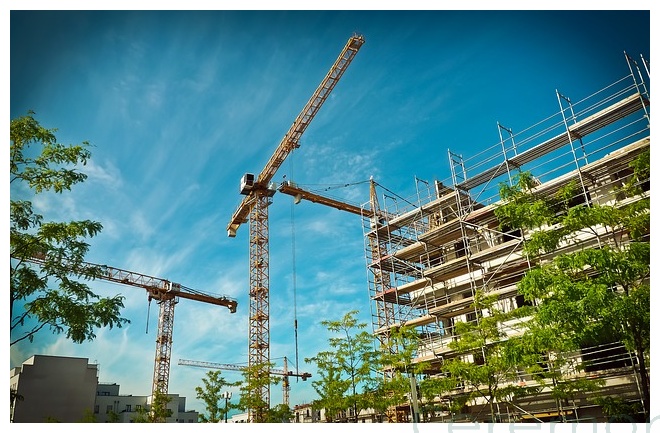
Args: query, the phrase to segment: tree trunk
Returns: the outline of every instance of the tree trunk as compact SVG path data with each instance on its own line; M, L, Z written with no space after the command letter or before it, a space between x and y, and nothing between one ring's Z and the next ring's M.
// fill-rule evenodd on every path
M636 352L638 363L643 398L643 402L645 413L645 418L646 422L650 422L650 390L648 373L646 368L645 355L645 350L643 346L642 339L639 333L635 333L634 339Z

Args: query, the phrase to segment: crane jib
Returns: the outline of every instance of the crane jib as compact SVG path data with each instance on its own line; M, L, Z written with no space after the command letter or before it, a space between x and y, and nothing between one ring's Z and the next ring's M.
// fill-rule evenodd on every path
M333 65L293 123L276 149L255 181L255 189L259 186L266 188L288 155L296 148L300 146L299 141L302 135L342 76L364 42L364 37L360 35L353 35L348 41ZM234 237L239 226L246 222L252 206L253 201L246 198L242 200L227 226L228 237ZM253 192L241 189L243 194L249 195Z

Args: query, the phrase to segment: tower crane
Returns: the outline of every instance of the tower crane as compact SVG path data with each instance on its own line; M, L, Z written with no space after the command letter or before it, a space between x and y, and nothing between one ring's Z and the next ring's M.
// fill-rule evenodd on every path
M158 334L156 340L156 350L152 391L152 395L159 394L164 395L168 394L168 389L174 317L174 307L180 298L188 299L205 303L227 307L231 313L236 313L237 301L228 297L210 294L188 288L180 284L163 279L109 266L84 262L79 265L79 269L88 269L94 278L145 289L149 295L149 300L154 299L159 303L160 307L158 325ZM44 254L31 257L28 261L38 265L43 265L47 263L47 258Z
M263 366L267 365L270 357L269 330L269 242L268 209L275 191L271 181L282 163L292 151L300 146L300 138L342 76L364 42L363 35L353 35L349 39L329 71L295 120L258 176L250 173L245 174L241 180L240 193L245 196L232 216L227 226L228 237L235 237L240 225L249 221L249 293L250 305L249 310L248 365L257 369L255 375L263 375L268 373ZM256 387L254 397L261 399L268 407L270 400L269 385ZM260 410L250 410L250 422L261 422L263 415Z
M304 381L311 377L311 373L296 373L288 370L287 358L284 357L284 369L269 369L268 374L283 376L283 404L290 408L289 399L290 385L288 377L299 377ZM197 367L213 369L224 370L242 371L247 370L245 366L233 364L226 364L180 359L179 358L178 365L192 366Z

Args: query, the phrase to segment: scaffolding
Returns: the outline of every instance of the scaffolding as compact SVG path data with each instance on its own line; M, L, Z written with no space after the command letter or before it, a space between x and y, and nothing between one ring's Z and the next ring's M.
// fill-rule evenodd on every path
M428 362L428 376L439 373L444 359L455 355L448 344L458 337L454 331L456 322L477 321L481 315L473 306L477 289L497 297L497 307L505 313L524 306L525 300L517 292L517 283L534 264L522 252L524 233L501 228L493 210L500 204L499 189L502 183L511 185L517 172L530 172L535 180L534 192L548 197L573 180L580 190L570 204L621 204L623 198L618 188L626 182L632 172L628 164L650 147L650 105L648 63L642 58L643 69L631 57L624 53L630 73L612 84L576 102L555 90L559 109L555 114L519 132L497 123L499 142L470 157L448 150L451 177L443 181L427 182L416 179L416 195L408 200L383 193L381 207L374 197L364 207L367 217L363 218L369 293L371 301L373 333L384 343L392 327L413 326L421 338L414 363ZM632 356L619 344L608 348L590 347L569 355L575 359L589 358L594 365L602 364L601 369L587 373L607 380L607 393L640 399ZM510 420L539 419L572 412L577 420L579 411L590 413L586 398L577 400L558 411L552 399L536 397L515 402L516 411L498 415ZM509 335L524 331L524 322L503 324ZM597 243L598 236L582 235L581 241ZM520 384L529 383L529 378L520 375ZM628 197L622 202L629 202L639 197Z

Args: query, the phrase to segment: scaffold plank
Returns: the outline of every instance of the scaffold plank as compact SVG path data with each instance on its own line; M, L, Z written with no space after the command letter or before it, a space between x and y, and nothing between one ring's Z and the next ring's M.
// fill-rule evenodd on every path
M509 164L515 167L519 167L551 152L571 142L627 116L649 104L648 100L638 93L627 97L584 119L572 125L565 131L558 135L507 160ZM503 163L484 171L457 184L457 188L468 191L475 187L487 182L507 172L507 165Z

